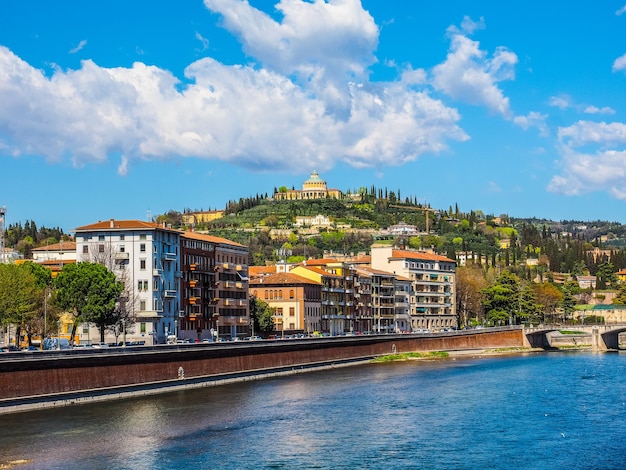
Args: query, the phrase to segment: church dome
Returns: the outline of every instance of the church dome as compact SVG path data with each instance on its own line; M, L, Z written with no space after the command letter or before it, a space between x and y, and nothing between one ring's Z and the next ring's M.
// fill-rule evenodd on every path
M303 185L303 190L311 189L322 190L326 190L326 182L320 178L318 173L315 171L311 174L310 178L305 181Z

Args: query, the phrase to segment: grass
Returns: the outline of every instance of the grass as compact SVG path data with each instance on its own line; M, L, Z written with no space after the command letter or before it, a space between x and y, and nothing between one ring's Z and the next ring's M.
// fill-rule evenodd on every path
M449 353L442 351L436 351L432 352L424 352L426 353L413 352L394 354L386 355L378 357L372 360L373 363L381 363L397 361L405 361L411 359L434 359L445 358L449 357Z
M587 334L585 332L568 330L560 330L559 332L564 335L583 335Z

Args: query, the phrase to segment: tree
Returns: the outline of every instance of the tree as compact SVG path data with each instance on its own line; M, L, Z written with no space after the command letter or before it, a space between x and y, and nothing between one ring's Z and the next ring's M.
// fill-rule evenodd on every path
M560 305L563 311L563 318L564 322L567 318L571 318L573 313L575 309L576 301L574 295L581 292L580 287L576 281L569 281L564 284L562 291L563 296L561 300Z
M512 320L519 308L519 278L508 271L505 271L497 278L495 283L482 290L483 298L483 305L490 322L500 325Z
M271 307L264 301L253 296L250 296L249 302L250 308L250 316L253 323L254 330L261 333L270 334L275 328L273 318L275 314L275 308Z
M0 323L4 326L12 324L17 326L15 337L16 337L16 345L19 345L19 339L24 325L28 323L37 312L36 305L36 280L34 275L24 265L4 264L0 264Z
M457 268L456 273L456 289L457 311L460 326L469 326L471 319L479 322L479 315L482 313L481 292L486 286L487 282L479 265L469 265L471 266Z
M555 285L549 282L539 284L535 284L534 287L538 303L542 306L543 312L549 316L553 314L561 301L563 294Z
M540 320L542 310L542 306L537 299L537 294L532 283L526 283L523 287L520 293L519 311L518 316L524 321L533 323L534 322L539 322Z
M52 275L50 270L37 263L31 262L26 262L22 266L32 274L35 284L34 296L35 306L35 312L23 326L28 337L29 345L32 345L32 336L39 336L43 338L47 335L47 331L55 325L58 319L58 311L54 307L51 301L54 295L52 287Z
M96 263L81 262L81 263L66 265L54 281L57 291L56 302L58 306L72 314L74 318L71 336L73 339L78 323L84 322L93 323L100 329L100 342L104 341L105 327L117 323L118 319L115 314L123 288L122 284L116 280L115 275L104 266Z

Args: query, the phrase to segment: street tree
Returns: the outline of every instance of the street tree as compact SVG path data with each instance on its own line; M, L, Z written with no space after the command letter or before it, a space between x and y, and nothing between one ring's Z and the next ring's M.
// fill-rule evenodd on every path
M562 293L556 285L550 282L544 282L533 286L535 290L538 303L542 306L544 317L543 321L550 320L554 314L562 299L563 295Z
M503 271L495 282L482 290L483 298L483 307L487 315L488 320L492 323L500 325L513 322L516 315L519 309L519 295L520 287L519 278L515 275L508 271Z
M270 306L264 301L253 296L250 296L249 302L250 308L250 316L253 323L254 330L266 334L270 333L275 330L274 317L276 309Z
M483 274L483 270L477 265L471 265L457 268L456 273L456 291L457 311L459 318L459 325L464 326L468 326L473 321L479 323L481 319L482 311L482 305L481 301L482 297L481 291L487 286L487 282Z
M56 302L59 307L67 311L73 315L73 323L71 336L73 340L78 323L93 323L100 329L100 342L104 341L105 328L110 325L115 324L118 320L115 314L123 287L121 283L115 279L115 275L104 266L96 263L81 262L79 263L66 265L54 281L57 291Z
M36 300L36 283L35 276L26 268L22 265L8 264L0 264L0 322L4 328L11 324L16 326L15 338L18 346L24 325L31 321L33 317L37 315Z

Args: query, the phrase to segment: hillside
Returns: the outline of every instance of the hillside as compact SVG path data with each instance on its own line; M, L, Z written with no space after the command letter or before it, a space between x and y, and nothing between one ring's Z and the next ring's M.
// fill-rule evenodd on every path
M331 199L280 201L258 196L229 202L222 218L195 226L193 230L206 231L250 246L252 264L263 264L285 258L299 259L321 256L326 252L353 254L367 252L372 241L386 238L405 246L418 249L430 249L455 259L462 253L486 265L497 266L517 266L524 277L533 275L525 260L530 258L551 271L596 274L602 264L610 261L615 270L626 268L626 256L623 251L626 241L626 227L616 222L553 221L541 219L486 215L481 211L462 212L457 207L444 210L425 207L408 198L400 203L392 191L385 198L369 194L349 195L343 199ZM296 225L297 217L314 217L318 215L326 216L330 221L329 225L316 228ZM406 236L396 236L385 232L389 227L403 222L415 227L419 233ZM176 226L182 226L182 214L172 212L159 217Z

